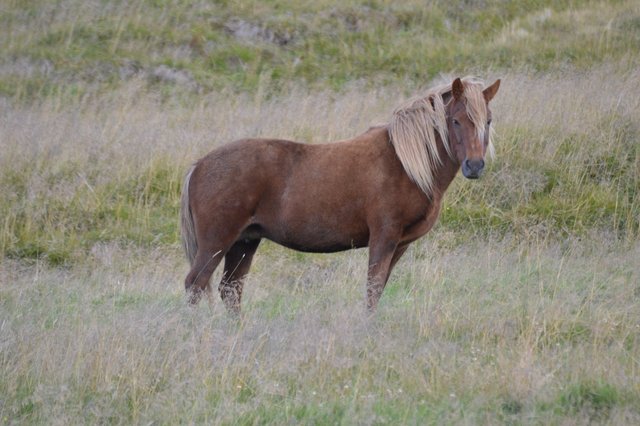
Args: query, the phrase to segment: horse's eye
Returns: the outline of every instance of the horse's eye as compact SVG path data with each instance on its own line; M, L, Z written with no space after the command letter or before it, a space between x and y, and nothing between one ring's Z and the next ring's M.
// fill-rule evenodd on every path
M460 126L460 124L458 120L454 118L453 120L453 124L456 126Z

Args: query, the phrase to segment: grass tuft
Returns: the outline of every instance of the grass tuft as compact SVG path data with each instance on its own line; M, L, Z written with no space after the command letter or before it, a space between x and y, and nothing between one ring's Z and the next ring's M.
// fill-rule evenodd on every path
M620 401L620 395L618 391L615 387L605 383L603 384L592 382L584 382L571 386L559 395L559 403L561 408L567 412L574 414L583 411L589 412L591 417L600 418L606 418L609 414L610 410Z

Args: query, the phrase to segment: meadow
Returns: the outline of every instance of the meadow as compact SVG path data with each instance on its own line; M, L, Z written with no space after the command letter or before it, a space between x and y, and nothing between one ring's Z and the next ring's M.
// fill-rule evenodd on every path
M348 1L199 2L169 1L112 2L63 0L4 3L0 11L0 277L0 424L640 424L640 179L640 12L633 1L418 2ZM245 290L242 321L229 319L220 301L191 308L184 301L183 279L189 268L179 245L178 210L181 180L190 163L216 146L246 136L275 137L318 143L351 137L389 119L392 109L430 85L467 73L504 81L492 105L496 154L479 182L457 177L449 190L439 222L428 235L413 245L395 269L374 318L364 312L367 250L321 255L294 252L265 241L258 251Z

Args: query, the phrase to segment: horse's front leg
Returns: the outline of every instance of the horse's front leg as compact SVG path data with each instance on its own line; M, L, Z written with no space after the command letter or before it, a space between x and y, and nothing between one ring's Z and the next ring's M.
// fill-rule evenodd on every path
M366 289L367 299L367 308L369 312L374 312L384 289L394 263L394 258L398 245L398 236L389 236L379 236L375 238L371 238L369 244L369 264L367 285Z

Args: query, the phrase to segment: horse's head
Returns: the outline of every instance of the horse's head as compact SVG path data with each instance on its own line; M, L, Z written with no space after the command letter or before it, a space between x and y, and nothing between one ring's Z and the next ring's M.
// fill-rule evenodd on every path
M485 163L484 159L490 143L491 112L488 105L497 92L501 81L497 79L492 85L482 90L473 85L465 83L458 77L451 85L451 97L446 107L447 122L451 154L461 167L463 175L470 179L476 179L480 177Z

